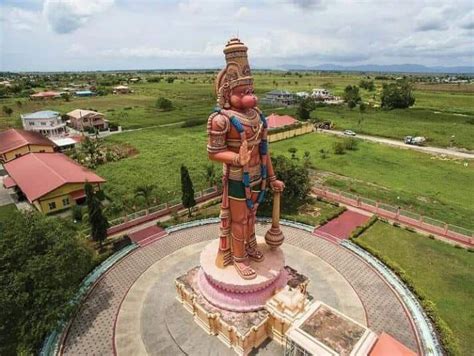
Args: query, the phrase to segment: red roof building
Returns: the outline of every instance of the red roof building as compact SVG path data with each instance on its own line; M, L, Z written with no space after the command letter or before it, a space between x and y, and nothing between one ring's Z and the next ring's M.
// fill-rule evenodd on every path
M53 91L44 91L46 92L41 92L30 95L30 99L35 100L51 99L58 98L61 96L61 93Z
M12 180L20 191L24 194L28 201L41 211L47 213L68 208L76 203L80 203L84 198L83 188L85 183L88 182L94 185L98 189L105 180L91 171L83 167L65 155L60 153L31 153L11 161L3 165L9 176L10 179L4 179L4 185L12 187Z
M267 117L267 122L268 128L269 130L285 126L288 126L297 123L298 121L294 118L288 115L279 115L272 113L271 115Z
M395 339L389 335L383 332L377 340L374 346L370 352L368 356L416 356L417 354Z
M50 140L42 135L38 132L28 131L17 129L10 129L0 133L0 162L4 163L12 160L30 152L54 152L55 147L56 145Z

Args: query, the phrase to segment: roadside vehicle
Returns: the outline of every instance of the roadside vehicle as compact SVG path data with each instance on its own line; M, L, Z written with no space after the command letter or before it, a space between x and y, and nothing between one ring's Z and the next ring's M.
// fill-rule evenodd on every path
M404 139L404 143L407 144L421 146L425 143L426 139L425 137L419 136L415 137L411 136L406 136Z
M344 135L351 136L356 136L356 133L350 130L346 130L342 133L344 133Z

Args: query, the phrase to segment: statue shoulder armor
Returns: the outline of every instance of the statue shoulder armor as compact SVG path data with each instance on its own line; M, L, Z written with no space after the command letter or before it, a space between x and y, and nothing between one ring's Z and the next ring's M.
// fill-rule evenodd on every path
M230 127L230 120L228 116L222 113L214 113L209 116L207 128L208 128L208 132L209 134L216 133L226 133L229 131Z

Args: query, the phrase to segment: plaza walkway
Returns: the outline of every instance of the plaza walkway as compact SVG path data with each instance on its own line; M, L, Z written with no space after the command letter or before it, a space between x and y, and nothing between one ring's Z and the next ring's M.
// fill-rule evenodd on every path
M174 275L175 271L168 271L169 261L166 257L189 246L216 238L219 232L217 223L174 232L136 250L124 258L102 276L88 295L69 328L63 343L62 354L69 355L83 355L87 354L106 355L116 354L116 330L117 318L121 310L123 301L134 284L148 269L159 261L163 261L162 270ZM413 350L419 350L419 343L411 321L399 297L380 275L361 259L347 249L322 239L317 239L309 232L295 228L281 227L286 237L285 243L296 249L301 249L301 254L312 254L328 265L350 284L365 310L367 324L375 333L387 332ZM173 336L165 321L159 322L163 316L159 313L155 315L148 315L144 312L143 318L154 318L158 329L141 327L141 340L153 340L154 345L146 345L146 353L162 355L177 355L185 353ZM217 338L207 335L196 326L196 345L204 342L216 342ZM269 226L258 225L256 233L263 235ZM162 292L155 297L147 300L147 305L156 303ZM174 293L174 283L167 287L168 293ZM170 304L165 310L172 311L174 304ZM188 322L193 323L191 315L188 315ZM157 346L161 349L147 349ZM171 303L177 303L173 297Z
M366 215L355 211L347 210L339 216L333 219L324 225L314 230L313 234L319 237L324 238L332 242L339 243L341 240L348 239L353 231L358 227L363 225L370 219L370 215Z

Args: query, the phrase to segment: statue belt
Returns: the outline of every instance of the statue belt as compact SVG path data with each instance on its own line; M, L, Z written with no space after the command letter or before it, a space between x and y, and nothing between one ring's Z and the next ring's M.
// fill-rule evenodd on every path
M229 169L229 174L228 178L231 180L235 180L242 181L243 175L243 167L235 166L230 166ZM248 168L249 176L251 184L260 179L261 175L261 169L260 164L259 164L249 167Z
M227 146L230 147L238 148L240 147L242 143L240 139L232 140L233 139L228 139L227 142ZM247 141L248 145L249 149L250 148L259 144L260 144L261 140L260 138L256 139L252 139Z

